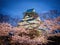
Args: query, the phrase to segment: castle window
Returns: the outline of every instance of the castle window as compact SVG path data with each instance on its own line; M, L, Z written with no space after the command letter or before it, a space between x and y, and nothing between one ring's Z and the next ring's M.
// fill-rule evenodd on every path
M27 16L31 17L33 16L29 15Z

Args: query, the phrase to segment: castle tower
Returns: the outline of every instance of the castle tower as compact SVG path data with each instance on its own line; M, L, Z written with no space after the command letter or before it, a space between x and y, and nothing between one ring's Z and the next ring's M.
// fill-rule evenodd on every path
M38 15L35 11L34 9L30 9L28 10L24 13L24 17L23 18L18 24L20 26L22 26L26 28L26 29L30 29L37 28L38 27L41 20L40 19Z

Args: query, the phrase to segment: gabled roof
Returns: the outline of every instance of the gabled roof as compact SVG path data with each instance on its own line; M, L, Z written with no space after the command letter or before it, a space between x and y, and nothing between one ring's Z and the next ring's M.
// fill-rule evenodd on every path
M36 18L38 17L38 15L35 11L35 9L28 9L24 14L24 19L27 15L28 16Z
M33 9L29 9L25 12L31 13L29 12L35 12L35 11L34 7Z

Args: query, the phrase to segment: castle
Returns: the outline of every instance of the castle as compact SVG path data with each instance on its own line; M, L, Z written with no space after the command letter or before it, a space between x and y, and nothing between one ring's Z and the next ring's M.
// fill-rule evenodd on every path
M34 9L30 9L28 10L24 13L24 17L23 18L18 24L20 26L22 26L27 29L31 29L38 28L41 20L40 19L38 15L35 11Z

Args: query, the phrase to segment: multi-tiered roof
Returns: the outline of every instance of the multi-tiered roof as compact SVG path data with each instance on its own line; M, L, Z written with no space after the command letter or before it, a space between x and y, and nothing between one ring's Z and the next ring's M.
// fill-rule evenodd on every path
M21 26L24 26L26 28L30 28L31 27L35 28L39 26L40 21L41 21L38 15L35 11L34 9L30 9L28 10L24 13L24 17L23 17L22 21L19 22L20 27Z

